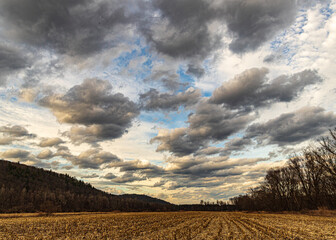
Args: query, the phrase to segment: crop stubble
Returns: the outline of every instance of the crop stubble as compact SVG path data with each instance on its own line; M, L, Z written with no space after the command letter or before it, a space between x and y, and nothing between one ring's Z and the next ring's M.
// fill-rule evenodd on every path
M229 212L167 212L165 213L88 213L66 214L55 214L51 216L40 216L32 214L15 214L0 215L0 239L140 239L144 240L149 239L269 239L336 239L336 217L320 216L314 216L298 214L272 214Z

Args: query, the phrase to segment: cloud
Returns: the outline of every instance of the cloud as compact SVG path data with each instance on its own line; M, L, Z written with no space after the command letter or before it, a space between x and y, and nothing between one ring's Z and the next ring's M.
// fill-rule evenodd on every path
M0 145L7 145L12 144L13 141L18 141L26 139L34 138L37 136L34 134L29 133L27 129L21 126L17 125L12 126L8 125L6 126L1 126L0 128L0 132L2 135L2 137L0 137Z
M247 146L252 144L253 142L251 139L247 138L235 138L225 143L225 147L222 150L221 155L229 155L233 152L238 152L244 150Z
M189 156L181 158L173 158L169 160L170 166L168 170L176 174L186 174L193 177L197 178L208 177L226 177L230 173L223 171L228 169L232 169L239 166L243 166L252 165L257 163L261 161L265 161L265 158L257 158L235 159L231 159L226 156L215 157L211 158L201 157L192 157ZM237 173L231 172L235 175Z
M22 159L28 157L30 154L30 152L25 150L17 149L11 149L7 150L1 153L1 157L5 158L6 160L6 158L13 159Z
M41 151L36 157L40 159L49 159L53 157L54 156L52 151L48 149L44 149L46 150Z
M30 88L22 88L20 91L19 98L20 96L20 100L22 100L26 102L33 102L37 96L38 95L38 91L34 89Z
M112 173L108 173L102 177L105 179L109 179L109 180L117 178L117 176L116 176Z
M263 0L229 0L227 1L219 1L224 3L223 7L225 12L223 16L226 22L229 31L233 32L233 39L229 46L230 50L236 53L246 53L244 52L255 50L273 37L281 30L289 26L294 22L297 11L298 10L296 1L288 0L275 0L271 1Z
M261 143L266 144L276 144L280 146L291 144L296 144L313 138L321 135L329 129L334 127L336 120L336 115L332 112L326 112L322 107L307 106L293 112L282 114L278 117L263 123L256 123L249 126L246 132L246 138L254 138Z
M129 183L137 181L141 181L146 180L146 177L143 177L137 176L132 173L127 172L122 175L122 176L111 179L112 182L117 183Z
M141 29L148 42L152 43L152 44L158 52L177 58L198 57L202 58L208 55L212 50L217 47L219 41L217 37L209 34L207 24L213 17L213 12L210 8L209 4L205 1L199 0L174 0L170 1L158 0L153 2L154 10L159 10L160 17L161 18L154 22L148 20L146 25L144 23Z
M80 85L73 86L66 94L54 94L42 98L39 102L40 105L51 109L57 120L61 123L80 124L86 127L81 127L75 126L66 134L75 143L79 143L86 141L93 144L99 141L113 139L122 136L131 125L132 121L139 113L138 107L135 103L131 101L121 93L110 94L112 87L109 82L97 79L87 79Z
M5 27L4 34L12 40L39 48L43 48L72 56L85 56L99 52L105 49L111 48L122 42L123 32L128 26L144 36L151 45L159 52L175 58L195 58L204 59L224 44L222 40L224 34L223 25L229 30L233 39L229 46L234 53L241 53L256 49L282 29L286 28L294 21L297 10L296 2L289 0L276 0L272 1L260 0L216 0L212 1L198 0L173 0L135 1L129 0L121 1L83 1L75 0L71 1L63 0L48 3L31 0L22 1L18 0L3 0L0 5L0 15Z
M41 2L33 0L19 1L21 0L5 0L0 2L0 15L8 31L3 31L12 38L11 39L40 48L44 48L54 50L62 54L66 54L74 56L79 55L86 55L94 53L111 46L111 39L112 35L119 25L123 25L128 22L127 11L124 5L118 1L85 1L75 0L71 1L65 0L45 2Z
M208 148L204 148L199 150L194 154L197 155L212 155L220 153L223 151L223 148L219 147L206 147Z
M31 91L27 95L32 95L34 90L36 95L40 93L43 95L54 91L56 86L51 86L49 81L45 84L41 83L44 79L57 78L64 78L64 73L67 69L66 68L66 63L62 61L63 59L55 55L47 56L41 52L34 51L36 52L29 54L35 55L34 62L29 68L26 68L22 77L23 82L21 86L22 95L27 94L24 91ZM30 49L26 48L24 50L29 52Z
M269 55L268 55L264 58L263 62L268 63L277 63L285 56L283 56L279 53L274 53Z
M151 143L157 142L161 143L157 146L157 151L168 151L177 156L184 156L196 152L201 148L206 147L209 142L213 142L225 140L231 135L245 128L245 126L255 118L254 115L231 111L215 104L210 104L206 102L202 102L197 105L195 113L189 115L188 120L189 126L186 128L178 128L170 131L166 130L161 130L157 136L151 139Z
M30 134L27 129L21 126L17 125L12 126L8 125L10 126L1 126L0 129L0 133L4 134L5 136L18 137L28 137L33 138L37 136L34 134Z
M202 77L205 73L205 69L201 66L198 64L188 64L186 73L190 75L192 75L198 78Z
M231 185L238 182L242 183L251 180L258 182L260 177L264 177L266 169L272 166L276 165L276 163L269 163L265 162L269 158L230 158L226 156L209 157L201 156L186 156L182 157L172 157L168 158L168 165L166 169L167 174L163 176L163 179L168 180L168 190L174 190L180 188L204 188L209 189L216 187L227 185Z
M74 156L69 153L65 152L65 154L62 154L64 158L72 162L72 164L79 167L79 168L83 168L98 169L104 165L109 164L113 162L117 162L121 161L117 156L109 152L106 152L99 149L90 149L81 153L77 156ZM61 155L61 152L57 154Z
M12 137L3 137L1 138L0 139L0 145L7 145L12 144L12 142L16 139Z
M82 178L97 178L100 176L98 174L94 173L93 174L85 175L82 176Z
M146 179L146 177L133 175L135 174L131 172L125 172L123 175L119 176L117 176L112 173L108 173L100 178L103 178L109 180L114 183L122 184L131 183L137 181L147 180Z
M231 111L214 104L204 103L200 103L197 107L195 113L190 115L188 119L189 127L189 135L193 137L210 139L214 141L218 141L226 139L229 136L243 129L246 125L248 123L255 118L253 115L237 112Z
M111 168L119 168L120 173L121 172L130 173L136 173L147 178L152 178L161 176L165 174L165 172L163 168L159 166L152 164L148 162L144 162L139 160L132 160L130 161L123 161L111 163L106 167Z
M74 145L79 145L83 143L88 143L94 146L98 146L97 142L118 138L125 132L127 132L127 130L122 128L124 127L114 124L95 124L87 127L85 127L75 126L71 127L70 131L65 132L63 135L69 137L72 143L76 144Z
M307 70L291 75L282 75L269 82L267 76L269 70L265 68L252 68L245 71L228 81L223 83L220 87L215 90L210 100L211 103L222 104L232 109L243 109L247 111L250 111L256 108L265 106L275 102L289 102L299 97L299 95L307 86L322 82L322 77L318 75L317 71Z
M154 9L152 15L160 16L159 20L155 17L155 21L144 21L140 29L146 38L155 48L159 52L175 58L185 58L204 59L225 44L223 40L225 29L229 32L232 40L229 44L230 50L239 54L255 50L273 37L281 30L284 29L294 22L297 11L297 2L289 0L276 0L272 1L260 0L248 1L250 0L216 0L212 1L198 0L173 0L169 1L161 0L153 1ZM157 14L155 10L159 10Z
M168 63L157 63L153 65L150 75L144 79L144 82L148 82L159 83L163 86L170 91L175 91L184 86L184 84L180 82L180 77L177 73L177 68L174 64L168 61Z
M177 111L180 106L187 107L194 105L198 102L201 96L201 90L190 88L186 91L177 93L176 95L167 93L159 93L156 89L152 89L147 92L140 95L140 101L144 109L150 111L164 110L173 111Z
M160 187L166 184L167 181L163 180L159 180L161 181L154 183L153 187Z
M0 79L0 86L2 86L6 84L7 78L10 74L21 69L23 69L29 66L30 62L30 61L26 55L21 51L10 46L6 45L0 44L0 74L1 72Z
M226 142L224 147L209 147L198 150L195 154L196 155L203 155L207 156L210 155L219 154L222 156L228 156L232 153L237 152L239 152L243 150L248 146L252 144L254 142L250 139L246 138L233 138Z
M65 142L61 139L57 137L53 138L46 138L42 139L40 143L39 144L40 147L50 147L57 146L62 143L63 143Z
M158 135L150 140L150 143L160 142L156 150L158 152L167 151L171 152L175 155L178 156L182 156L190 154L196 151L205 144L200 140L191 138L188 134L187 132L187 128L179 128L168 131L164 129L159 131Z
M27 165L33 165L39 167L51 169L52 168L57 168L59 164L57 161L49 162L42 161L29 151L20 149L10 149L3 152L0 152L0 157L7 160L15 161L19 161ZM40 159L44 159L46 158L42 158Z

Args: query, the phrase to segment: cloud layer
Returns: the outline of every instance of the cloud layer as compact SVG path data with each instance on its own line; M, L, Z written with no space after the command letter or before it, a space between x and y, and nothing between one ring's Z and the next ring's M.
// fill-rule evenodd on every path
M336 5L333 1L251 0L92 0L37 1L33 0L1 0L0 8L0 157L58 171L86 179L95 186L113 193L141 193L162 196L175 203L199 202L200 198L214 200L240 194L260 181L268 168L281 165L291 152L299 151L302 146L335 126L336 78L334 51L335 41Z

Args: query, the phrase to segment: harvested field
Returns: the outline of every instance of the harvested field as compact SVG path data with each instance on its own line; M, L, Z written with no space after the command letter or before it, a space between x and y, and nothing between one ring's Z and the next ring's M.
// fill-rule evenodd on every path
M271 214L228 212L167 212L165 213L91 213L57 214L50 216L40 216L36 214L12 214L0 215L0 239L336 239L336 216L315 216L299 214Z

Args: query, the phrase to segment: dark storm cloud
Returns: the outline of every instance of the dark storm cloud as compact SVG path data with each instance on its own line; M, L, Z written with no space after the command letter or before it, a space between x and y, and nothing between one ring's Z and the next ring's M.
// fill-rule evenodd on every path
M324 108L309 106L300 109L294 112L282 114L276 118L263 123L259 123L253 124L247 128L246 135L247 138L254 138L261 143L268 144L276 144L282 146L289 144L296 144L313 138L321 135L331 128L335 126L336 120L336 115L332 112L326 112Z
M97 79L87 79L80 85L73 86L66 94L54 94L45 97L39 101L40 105L51 109L57 120L61 123L80 124L86 126L84 127L74 126L66 135L75 143L80 143L85 141L92 143L99 141L118 138L124 134L127 128L131 126L132 121L139 113L138 106L120 93L113 94L110 92L112 88L109 82Z
M268 69L264 68L252 68L245 71L228 81L223 83L222 86L216 89L209 101L218 104L223 104L232 109L243 109L248 111L276 102L289 102L297 98L302 91L308 86L321 82L322 79L315 70L307 70L291 75L282 75L269 82L267 77Z
M124 2L114 1L65 0L40 1L30 0L5 0L0 2L0 14L7 27L11 31L5 31L11 38L23 43L32 45L38 47L49 48L55 50L60 53L65 53L71 55L85 55L96 52L111 45L109 41L109 36L119 24L124 24L128 22L129 14L125 8Z
M160 93L155 89L152 89L145 93L140 95L140 101L144 109L150 111L164 110L173 111L177 111L180 106L187 107L191 106L197 103L201 96L201 91L197 89L190 88L184 92L179 92L178 94Z
M221 107L219 105L203 102L198 104L194 114L189 115L188 120L189 126L186 128L180 128L169 131L162 131L155 137L151 141L151 143L160 142L156 151L167 151L171 152L177 156L184 156L196 152L202 147L206 147L210 141L219 141L224 140L231 135L245 128L246 125L255 118L253 115L231 111Z
M6 45L0 44L0 86L2 86L6 84L7 78L10 74L16 71L24 68L28 66L30 61L24 54L23 52L16 49L12 47Z

